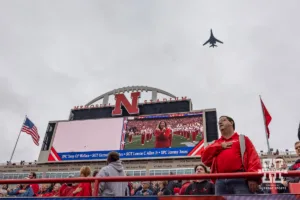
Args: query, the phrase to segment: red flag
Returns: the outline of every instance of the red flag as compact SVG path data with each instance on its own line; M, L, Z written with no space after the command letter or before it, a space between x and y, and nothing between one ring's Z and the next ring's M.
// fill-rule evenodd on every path
M268 138L269 138L270 134L269 128L268 127L272 119L271 115L270 114L264 104L262 100L263 99L260 99L261 101L262 108L265 122L266 130Z

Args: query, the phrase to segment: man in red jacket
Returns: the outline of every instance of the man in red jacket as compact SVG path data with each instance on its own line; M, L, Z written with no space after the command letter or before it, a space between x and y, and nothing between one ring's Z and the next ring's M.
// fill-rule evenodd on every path
M32 189L34 193L34 196L38 196L37 195L39 191L39 184L32 183L34 184L30 184L30 186ZM31 179L36 179L37 177L37 176L35 172L31 172L30 174L29 172L28 178Z
M260 159L250 139L245 136L245 145L244 162L242 162L239 138L239 134L235 132L235 124L234 120L230 117L226 116L221 116L219 120L219 128L222 136L212 144L205 148L201 158L203 163L211 168L211 173L223 173L246 172L259 172L262 168L261 164ZM215 189L216 195L231 194L248 194L252 193L256 191L262 179L256 180L247 180L243 178L237 179L216 179Z

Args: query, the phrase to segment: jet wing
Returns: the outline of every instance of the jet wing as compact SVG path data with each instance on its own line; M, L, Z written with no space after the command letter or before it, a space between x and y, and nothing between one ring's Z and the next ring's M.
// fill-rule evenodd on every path
M216 41L223 44L223 42L215 38Z
M203 46L207 44L210 40L210 39L206 41L203 45Z

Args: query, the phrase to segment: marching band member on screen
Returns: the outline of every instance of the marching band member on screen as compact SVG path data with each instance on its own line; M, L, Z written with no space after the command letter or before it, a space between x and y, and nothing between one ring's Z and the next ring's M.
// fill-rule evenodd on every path
M170 146L169 136L170 134L170 129L167 128L167 125L165 121L160 121L155 131L155 148L169 148Z
M141 136L141 145L144 145L145 143L146 131L145 126L143 126L141 132L140 130Z
M203 133L204 129L203 126L200 126L199 129L199 134L202 139L204 139L204 134Z
M196 138L199 131L199 130L196 124L193 126L192 134L192 138L193 142L196 142Z
M134 134L133 130L130 130L129 133L129 143L132 143L132 139Z
M149 142L150 140L150 129L148 127L146 130L146 141Z
M184 127L182 123L179 128L181 139L185 138L184 137Z
M189 137L189 124L186 124L185 127L185 137L188 141Z
M154 133L152 128L150 128L150 139L151 141Z
M173 132L172 127L171 129L171 125L168 125L168 129L170 130L169 141L169 148L173 147L172 146Z
M187 140L190 140L192 131L193 129L192 124L189 124L188 127Z

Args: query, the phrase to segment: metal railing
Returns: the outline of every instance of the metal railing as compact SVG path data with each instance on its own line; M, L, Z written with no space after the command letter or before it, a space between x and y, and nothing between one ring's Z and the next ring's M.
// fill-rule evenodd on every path
M247 172L227 173L205 174L180 175L176 175L146 176L137 176L115 177L91 177L69 178L59 178L51 179L53 178L45 179L18 179L4 180L0 180L0 184L16 184L47 183L71 183L90 182L94 182L94 189L93 196L98 196L99 186L99 182L120 182L143 181L154 181L177 180L182 180L217 179L232 179L237 178L254 179L258 179L267 176L273 176L292 177L296 177L300 176L300 171L289 171L287 172Z

